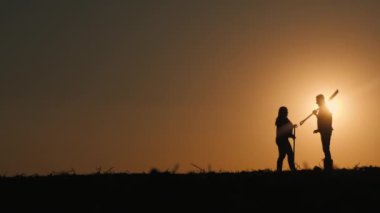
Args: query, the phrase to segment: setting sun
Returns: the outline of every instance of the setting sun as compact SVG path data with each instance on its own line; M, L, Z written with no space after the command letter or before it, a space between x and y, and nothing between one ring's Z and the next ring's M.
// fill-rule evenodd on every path
M335 117L339 116L341 109L340 105L339 105L338 101L329 101L328 103L327 101L327 106L333 115Z

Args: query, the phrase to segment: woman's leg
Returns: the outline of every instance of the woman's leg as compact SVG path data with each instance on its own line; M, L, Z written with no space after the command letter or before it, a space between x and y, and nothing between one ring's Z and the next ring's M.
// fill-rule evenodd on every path
M283 143L279 143L277 144L278 148L279 155L277 161L277 171L282 171L282 167L283 161L286 155L285 149Z
M296 170L294 160L294 153L290 144L288 140L286 144L284 147L285 147L285 151L288 159L288 162L290 170L294 171Z

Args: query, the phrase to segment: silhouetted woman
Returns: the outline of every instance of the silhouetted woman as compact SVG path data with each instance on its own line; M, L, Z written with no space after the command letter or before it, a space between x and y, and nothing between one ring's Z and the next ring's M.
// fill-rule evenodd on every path
M278 112L278 116L275 123L276 127L276 143L278 147L279 153L279 155L277 161L277 171L282 171L282 167L283 161L286 155L287 155L289 167L292 171L296 170L294 163L294 154L288 138L296 138L293 134L293 129L297 125L293 125L287 116L288 116L288 112L287 107L284 106L280 107Z

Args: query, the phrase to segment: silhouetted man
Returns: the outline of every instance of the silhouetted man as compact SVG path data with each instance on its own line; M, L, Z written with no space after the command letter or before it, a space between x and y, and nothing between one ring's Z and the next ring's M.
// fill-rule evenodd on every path
M330 142L333 128L332 127L332 115L325 103L325 101L324 96L320 94L320 95L316 96L316 102L319 106L319 110L314 110L313 113L317 118L317 123L318 129L314 130L314 133L320 133L321 137L322 144L323 150L325 156L324 163L324 169L327 170L332 170L333 166L333 161L331 157L330 148Z
M294 139L295 135L293 134L293 130L296 126L291 123L287 116L288 115L288 111L286 107L282 106L283 107L280 107L278 112L278 116L275 123L276 127L276 143L278 147L279 155L277 161L277 171L280 172L282 171L282 167L283 161L286 155L288 160L289 167L292 171L296 170L294 162L294 153L288 139L289 137Z

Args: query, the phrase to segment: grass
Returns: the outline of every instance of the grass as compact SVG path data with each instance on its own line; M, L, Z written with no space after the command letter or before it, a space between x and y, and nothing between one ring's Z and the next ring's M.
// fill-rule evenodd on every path
M284 212L292 211L321 212L356 212L375 211L380 200L378 193L380 189L380 168L374 167L357 167L350 169L340 169L329 172L318 170L301 170L295 173L291 172L276 173L270 170L266 170L239 172L211 172L199 171L186 174L177 174L175 169L163 172L156 170L144 174L116 173L111 169L103 171L99 170L92 174L82 175L76 174L74 170L51 174L46 176L34 175L30 176L20 175L9 177L4 176L0 177L0 189L3 197L1 209L5 212L27 211L50 212L53 208L54 212L146 212L159 211L166 212L170 211L183 212L253 212L257 211L266 212L280 210Z

